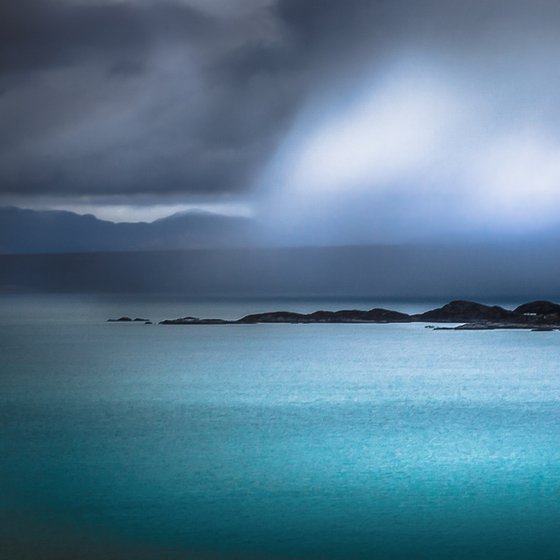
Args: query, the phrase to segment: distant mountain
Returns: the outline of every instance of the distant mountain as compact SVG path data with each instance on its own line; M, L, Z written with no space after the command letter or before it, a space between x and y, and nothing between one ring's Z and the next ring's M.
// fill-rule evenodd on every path
M0 207L0 253L7 254L32 253L52 253L116 251L169 250L238 247L246 246L252 243L253 221L247 218L226 216L204 212L193 212L181 213L149 223L116 223L100 220L92 215L80 215L66 211L38 211L7 207Z

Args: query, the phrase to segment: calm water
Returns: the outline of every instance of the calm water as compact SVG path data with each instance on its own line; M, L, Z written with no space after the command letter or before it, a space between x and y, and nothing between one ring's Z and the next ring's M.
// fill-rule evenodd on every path
M0 559L146 558L413 559L557 559L560 541L560 332L435 332L418 325L263 325L172 327L105 323L106 318L126 314L158 320L186 315L236 318L246 313L273 309L370 308L379 301L227 301L61 296L3 296L0 305ZM434 303L381 303L385 306L412 312L433 307Z

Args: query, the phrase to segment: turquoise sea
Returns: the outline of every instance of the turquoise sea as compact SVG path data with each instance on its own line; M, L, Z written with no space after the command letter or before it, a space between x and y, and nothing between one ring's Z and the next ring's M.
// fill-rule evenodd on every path
M183 316L234 318L253 312L281 309L300 311L383 306L406 311L430 309L444 302L381 302L366 299L342 300L187 299L159 297L7 295L0 297L0 559L49 559L413 559L557 559L560 551L560 332L488 331L433 331L421 325L271 325L169 326L107 323L105 319L125 314L158 320Z

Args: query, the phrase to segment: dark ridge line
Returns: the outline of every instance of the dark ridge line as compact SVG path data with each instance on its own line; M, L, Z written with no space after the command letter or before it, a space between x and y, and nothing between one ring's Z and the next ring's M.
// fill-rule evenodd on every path
M228 325L251 324L267 324L366 323L411 323L415 322L438 323L463 323L454 327L437 327L427 326L439 330L484 330L507 329L528 329L538 331L547 331L560 329L560 304L541 300L522 304L512 311L499 306L491 306L464 300L454 300L444 306L421 313L411 315L396 311L380 308L365 310L316 311L308 314L285 311L267 312L247 315L237 320L211 319L202 319L195 317L186 317L161 321L161 325Z

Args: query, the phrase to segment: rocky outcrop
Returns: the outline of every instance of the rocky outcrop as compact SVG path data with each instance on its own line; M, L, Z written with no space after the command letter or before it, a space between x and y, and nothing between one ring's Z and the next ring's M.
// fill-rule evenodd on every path
M499 306L490 306L474 302L461 300L455 300L439 308L420 314L414 316L414 321L439 322L450 322L454 323L459 322L498 321L507 321L515 318L516 314Z
M549 301L538 300L540 301L535 301L518 306L513 312L519 314L542 315L549 315L553 314L560 315L560 305Z
M185 317L177 319L160 321L160 324L167 325L210 325L231 324L231 321L224 320L220 319L201 319L194 317Z
M308 314L303 314L283 311L277 312L270 312L245 316L236 322L243 324L266 323L370 323L409 322L412 320L410 315L390 310L376 308L368 311L354 310L328 311L318 311Z
M371 310L366 312L365 311L364 319L375 322L380 323L384 323L386 322L391 323L410 322L414 319L410 315L401 312L379 308L375 308Z
M268 312L248 315L236 321L231 321L220 319L200 319L195 316L163 321L159 324L170 325L207 325L281 323L304 324L327 323L401 323L418 322L441 323L462 323L458 326L440 327L428 326L437 330L483 330L506 329L529 329L539 331L560 329L560 305L551 302L539 301L522 305L512 311L499 306L491 306L464 300L455 300L441 307L420 314L410 315L401 312L379 308L364 311L360 310L318 311L307 314L285 311Z
M508 329L524 329L539 332L548 332L553 330L560 329L560 305L549 301L535 301L521 305L512 311L496 306L491 307L471 302L464 302L460 301L450 303L443 307L420 315L417 317L436 322L463 322L465 323L454 327L436 327L435 330L485 330Z
M138 318L133 319L130 317L126 316L122 316L121 318L115 319L111 318L106 321L111 322L137 322L148 323L151 321L148 319L142 318L136 317Z
M236 321L236 323L243 324L270 323L299 323L306 322L305 319L306 315L292 312L279 311L277 312L270 312L248 315Z

